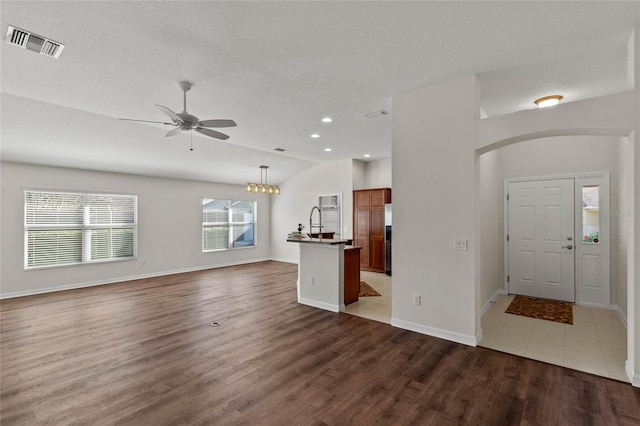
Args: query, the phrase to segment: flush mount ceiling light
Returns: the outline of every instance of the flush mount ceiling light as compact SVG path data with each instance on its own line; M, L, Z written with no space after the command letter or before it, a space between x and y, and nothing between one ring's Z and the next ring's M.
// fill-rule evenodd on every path
M271 195L280 195L280 190L279 186L275 185L269 185L267 179L267 171L270 166L262 165L258 167L261 169L261 176L260 183L255 183L247 182L246 190L247 192L262 193L267 193ZM264 176L264 184L263 181L263 174Z
M57 59L66 45L52 40L32 33L28 31L9 25L5 39L7 43L53 58Z
M313 138L319 138L320 136L319 134L315 133L313 134L311 134L310 137Z
M333 121L331 117L325 117L321 119L322 122L327 123L331 123Z
M563 97L560 95L550 95L552 96L547 96L537 99L534 103L540 108L542 108L557 105Z
M363 157L365 158L369 158L372 156L369 154L364 154Z
M333 150L330 148L325 148L324 151L326 152L330 152Z

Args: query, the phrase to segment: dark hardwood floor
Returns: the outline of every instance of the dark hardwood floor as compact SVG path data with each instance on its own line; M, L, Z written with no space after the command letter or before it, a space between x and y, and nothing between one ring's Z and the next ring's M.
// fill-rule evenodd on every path
M351 315L336 314L296 303L297 265L275 262L251 264L0 301L1 425L79 424L84 425L217 425L238 424L261 425L437 425L460 424L485 425L640 425L640 390L628 384L479 347L474 348L422 335Z

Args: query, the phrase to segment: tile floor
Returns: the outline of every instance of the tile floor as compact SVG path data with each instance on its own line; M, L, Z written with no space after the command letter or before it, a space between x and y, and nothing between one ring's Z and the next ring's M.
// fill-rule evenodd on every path
M361 281L365 281L377 291L382 296L364 297L360 297L358 301L347 305L345 309L345 313L370 319L389 324L391 319L391 284L392 278L384 273L378 273L365 271L361 271Z
M626 356L626 329L616 311L573 305L574 325L564 324L504 313L514 296L500 295L482 317L483 336L479 346L493 349L618 380L629 382L624 367Z

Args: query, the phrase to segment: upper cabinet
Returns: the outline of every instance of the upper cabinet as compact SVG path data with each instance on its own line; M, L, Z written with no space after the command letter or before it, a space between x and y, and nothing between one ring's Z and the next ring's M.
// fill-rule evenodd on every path
M356 190L354 192L354 207L380 207L384 209L384 205L391 202L391 188L380 188L376 189Z

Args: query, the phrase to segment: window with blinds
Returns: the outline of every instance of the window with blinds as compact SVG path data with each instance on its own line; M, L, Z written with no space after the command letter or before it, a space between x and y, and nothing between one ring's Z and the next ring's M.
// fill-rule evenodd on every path
M136 253L137 197L128 195L69 193L26 190L25 198L25 269L134 258Z
M255 246L255 228L256 224L255 219L256 203L251 201L213 199L204 197L202 202L203 214L203 252L210 251L230 249L234 248Z

